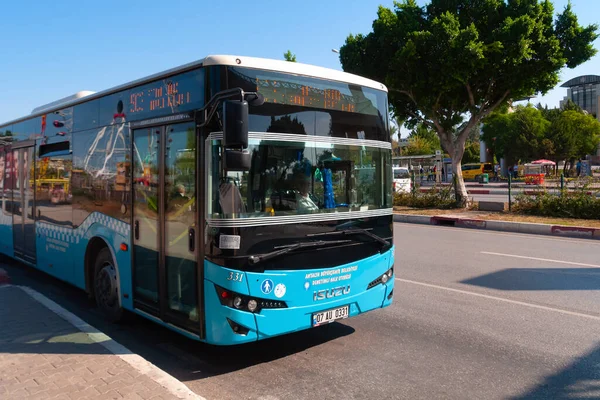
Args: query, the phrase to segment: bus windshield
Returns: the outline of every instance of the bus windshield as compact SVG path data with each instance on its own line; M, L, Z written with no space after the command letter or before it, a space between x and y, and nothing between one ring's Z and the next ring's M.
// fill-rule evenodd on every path
M251 170L246 172L230 172L221 177L220 159L221 145L218 139L212 139L209 166L209 218L254 218L264 216L284 216L288 215L377 210L392 208L391 189L392 179L391 156L388 143L372 142L371 146L353 145L351 140L345 140L344 144L332 143L326 138L299 137L295 135L255 134L250 134L249 149L252 157Z
M223 176L220 160L221 143L219 134L211 134L210 141L208 218L253 218L265 216L279 216L388 209L392 207L391 190L392 182L391 145L387 127L387 95L384 91L353 84L279 72L230 66L227 77L229 87L239 87L248 92L256 91L264 96L265 102L260 106L250 106L249 125L249 150L252 156L251 169L247 172L230 172Z

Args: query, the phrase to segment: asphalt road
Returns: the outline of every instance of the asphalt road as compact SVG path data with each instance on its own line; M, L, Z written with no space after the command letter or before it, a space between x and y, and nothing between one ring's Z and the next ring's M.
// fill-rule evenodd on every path
M105 324L81 292L24 266L12 264L7 267L14 283L32 286L131 349L184 382L193 390L209 399L409 399L600 398L600 253L600 241L563 239L422 225L395 224L396 264L397 277L394 304L390 307L327 326L246 346L231 348L212 347L191 341L135 316L122 325Z

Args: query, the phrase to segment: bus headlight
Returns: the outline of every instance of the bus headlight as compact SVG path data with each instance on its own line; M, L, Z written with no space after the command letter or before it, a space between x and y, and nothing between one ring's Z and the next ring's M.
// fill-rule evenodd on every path
M252 312L256 311L258 305L256 301L257 300L252 299L248 301L248 305L247 306L249 311Z
M228 307L243 311L249 311L254 313L258 313L263 309L272 309L287 308L287 304L283 301L279 300L272 300L252 297L234 292L216 285L215 286L216 290L221 304Z
M389 269L383 274L376 279L369 283L367 290L368 290L380 284L385 284L391 279L392 279L394 273L393 268L394 270L393 266Z
M242 304L242 298L240 296L236 296L233 300L233 306L238 309L241 308Z

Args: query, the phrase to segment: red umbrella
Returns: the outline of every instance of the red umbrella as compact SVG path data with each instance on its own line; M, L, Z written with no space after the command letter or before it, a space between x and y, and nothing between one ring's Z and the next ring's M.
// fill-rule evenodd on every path
M539 160L533 161L532 164L552 165L555 165L555 162L545 159L541 159Z

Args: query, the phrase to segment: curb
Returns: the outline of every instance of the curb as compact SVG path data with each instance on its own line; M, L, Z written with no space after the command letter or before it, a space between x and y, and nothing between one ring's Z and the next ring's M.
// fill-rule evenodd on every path
M471 195L504 195L508 196L508 190L504 190L502 189L498 190L494 189L467 189L467 193ZM546 193L545 191L541 190L523 190L518 188L512 190L512 195L524 194L527 195L534 195ZM421 188L418 190L422 193L426 193L432 190L431 188ZM590 196L597 192L587 191L586 194Z
M449 226L456 227L500 231L518 233L542 235L575 238L583 238L600 240L600 228L593 228L532 223L474 219L454 217L399 214L394 213L393 222L413 223L416 224Z
M120 358L140 373L146 375L165 389L177 399L207 400L193 392L183 383L137 354L134 353L105 334L82 320L53 301L49 299L40 293L28 287L13 285L6 286L7 287L18 287L34 299L82 332L86 334L92 341L103 346L110 352Z

